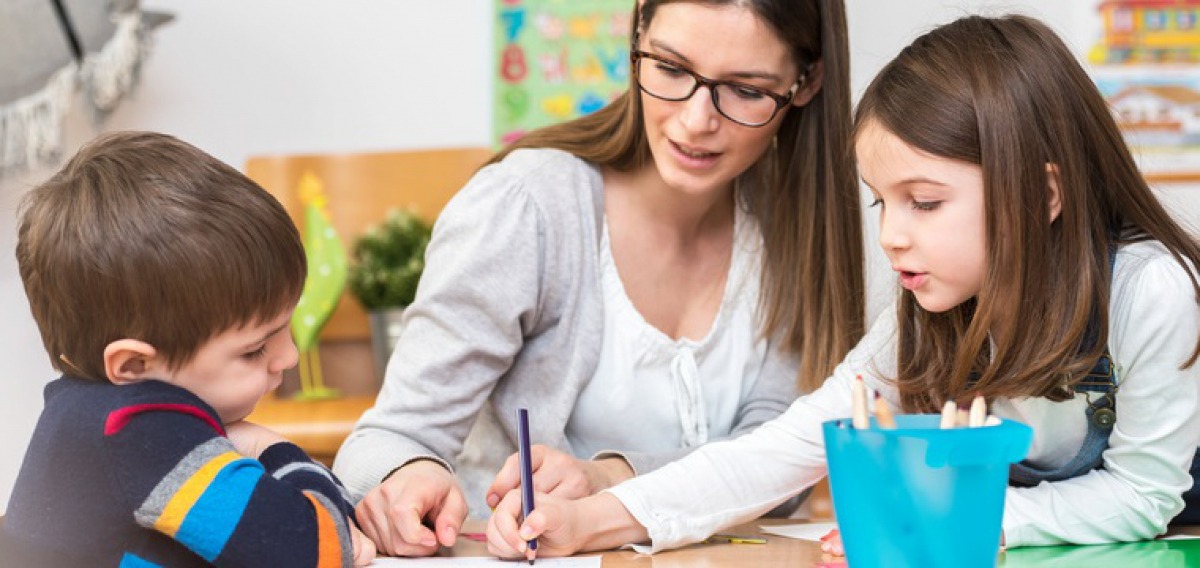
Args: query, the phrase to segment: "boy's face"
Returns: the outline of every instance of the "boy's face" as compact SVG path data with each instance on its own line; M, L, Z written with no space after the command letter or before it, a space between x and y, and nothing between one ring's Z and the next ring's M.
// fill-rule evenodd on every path
M986 236L982 169L978 165L934 156L914 148L872 120L860 132L855 143L860 174L874 195L880 215L880 243L900 278L901 285L912 292L922 308L931 312L944 312L977 295L982 287L986 271Z
M243 419L252 411L259 400L279 386L284 370L297 364L298 352L291 335L289 325L293 310L289 309L271 320L220 333L201 346L194 357L185 365L168 376L165 381L190 391L215 409L224 424L228 424Z

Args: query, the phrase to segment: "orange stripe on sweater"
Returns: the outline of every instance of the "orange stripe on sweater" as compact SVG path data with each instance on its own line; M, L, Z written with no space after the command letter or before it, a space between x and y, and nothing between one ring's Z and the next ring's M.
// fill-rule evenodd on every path
M342 564L342 547L338 534L336 523L330 512L319 501L309 494L304 494L312 503L316 513L318 529L318 568L340 568Z

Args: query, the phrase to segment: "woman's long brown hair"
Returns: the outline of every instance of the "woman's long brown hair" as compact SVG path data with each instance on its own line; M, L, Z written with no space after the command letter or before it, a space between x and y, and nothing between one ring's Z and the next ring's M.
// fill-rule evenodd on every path
M822 88L806 107L789 109L777 133L777 150L769 151L738 180L752 190L740 192L746 210L760 222L765 244L761 282L762 334L781 341L785 350L801 357L799 384L805 392L820 384L864 333L863 253L860 198L850 144L849 56L844 4L839 0L700 0L712 5L733 4L750 8L788 44L796 62L823 60L824 75ZM642 113L640 94L631 76L630 89L605 108L575 120L533 131L495 155L493 163L517 148L557 148L604 167L627 171L644 166L651 160ZM673 0L646 0L639 16L635 14L634 26L644 32L658 7Z
M1200 302L1200 284L1185 259L1200 267L1200 246L1167 214L1139 172L1103 98L1065 44L1046 25L1025 16L989 18L972 16L947 24L917 39L882 70L866 91L856 113L857 130L872 120L914 147L937 156L979 165L983 171L988 270L977 297L942 314L921 310L911 292L902 292L899 308L898 386L905 411L935 411L948 399L962 403L977 392L987 398L1027 396L1063 400L1071 395L1070 387L1094 366L1107 345L1110 280L1109 247L1150 239L1159 240L1186 269ZM1058 183L1062 214L1049 222L1049 176ZM1091 321L1100 341L1084 342ZM1194 364L1200 355L1198 346L1182 367ZM969 387L971 373L979 379Z

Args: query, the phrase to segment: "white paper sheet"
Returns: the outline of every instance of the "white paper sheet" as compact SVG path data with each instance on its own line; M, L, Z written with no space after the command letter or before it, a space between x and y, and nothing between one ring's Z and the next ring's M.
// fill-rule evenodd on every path
M769 534L790 538L815 542L819 542L821 537L824 536L838 525L834 522L813 522L808 523L781 525L766 525L760 526L761 530Z
M384 567L405 568L415 566L434 566L438 568L453 568L457 567L476 568L485 567L506 568L529 567L527 560L504 560L493 557L444 557L422 558L403 558L383 557L375 560L369 567ZM591 556L537 559L533 568L601 568L601 556Z

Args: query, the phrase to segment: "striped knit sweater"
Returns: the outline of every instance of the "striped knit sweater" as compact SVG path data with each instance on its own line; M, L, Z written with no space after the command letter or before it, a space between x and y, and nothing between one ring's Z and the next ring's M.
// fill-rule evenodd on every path
M354 513L343 488L330 472L289 442L272 445L256 460L238 455L212 408L186 390L156 380L121 387L67 376L50 383L45 390L45 405L17 480L0 535L0 566L116 566L134 568L157 566L351 566L353 553L347 521Z

